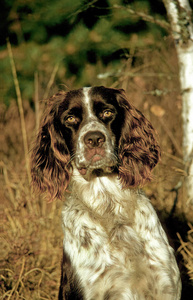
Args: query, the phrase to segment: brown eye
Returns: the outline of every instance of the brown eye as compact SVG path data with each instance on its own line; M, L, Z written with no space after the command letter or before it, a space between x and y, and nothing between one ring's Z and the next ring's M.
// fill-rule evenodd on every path
M73 116L69 116L66 120L68 123L72 124L77 123L77 121L75 117Z
M113 112L108 110L107 110L103 112L103 116L104 118L108 118L112 116L113 114Z

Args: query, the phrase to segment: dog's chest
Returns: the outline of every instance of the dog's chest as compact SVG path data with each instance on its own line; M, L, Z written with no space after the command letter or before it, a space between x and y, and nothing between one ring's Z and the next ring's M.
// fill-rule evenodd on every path
M89 282L94 281L108 268L114 266L122 272L127 269L136 269L136 262L134 258L131 262L130 258L136 257L136 253L142 257L143 251L143 245L138 235L132 227L132 220L128 216L124 216L123 207L118 203L106 211L102 216L87 207L81 203L71 200L65 205L62 213L64 236L64 250L70 258L72 264L78 272L79 278L84 277L84 282L88 276Z

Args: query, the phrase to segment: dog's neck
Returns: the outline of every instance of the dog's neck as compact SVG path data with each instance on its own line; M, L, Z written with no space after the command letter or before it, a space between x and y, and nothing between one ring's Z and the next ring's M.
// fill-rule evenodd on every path
M127 189L123 189L116 173L109 174L105 176L97 176L93 177L90 181L85 180L84 178L74 166L71 182L69 188L70 193L66 194L67 201L71 201L80 202L94 212L100 215L112 214L121 216L123 210L125 215L121 217L132 219L136 204L134 203L133 198L134 191Z

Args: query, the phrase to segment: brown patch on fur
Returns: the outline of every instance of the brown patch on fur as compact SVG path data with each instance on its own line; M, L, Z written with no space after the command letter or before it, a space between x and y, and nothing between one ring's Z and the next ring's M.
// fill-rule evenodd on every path
M120 161L119 172L120 179L124 187L130 187L143 186L144 184L152 179L151 171L156 165L160 159L160 148L157 141L156 133L151 124L144 116L141 112L136 109L129 103L123 90L120 90L120 94L118 99L120 106L124 107L126 112L125 120L125 124L122 130L122 135L119 144L119 157Z
M61 276L60 287L59 291L58 300L63 300L67 299L76 300L83 300L83 296L82 291L74 272L69 259L67 255L63 252L63 256L61 268Z
M39 132L32 150L32 167L31 171L32 175L32 184L36 187L38 191L43 192L47 191L51 202L55 198L61 198L63 193L66 189L69 183L70 179L70 170L71 166L69 163L70 159L70 155L67 147L64 140L54 126L54 119L58 113L60 103L65 100L66 93L60 92L49 99L48 105L41 123Z

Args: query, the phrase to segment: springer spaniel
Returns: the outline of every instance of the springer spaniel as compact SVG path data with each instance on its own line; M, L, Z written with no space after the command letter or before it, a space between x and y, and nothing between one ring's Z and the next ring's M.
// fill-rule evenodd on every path
M150 202L142 192L133 188L140 187L151 178L151 171L157 163L160 157L160 149L156 140L154 130L148 120L136 109L129 102L123 90L108 88L102 86L78 89L67 92L59 92L50 99L47 110L42 121L41 126L32 155L32 179L41 192L48 191L51 201L55 198L65 198L62 214L62 220L64 235L63 249L64 249L59 299L108 300L180 300L181 286L180 277L173 250L169 245L166 235Z

